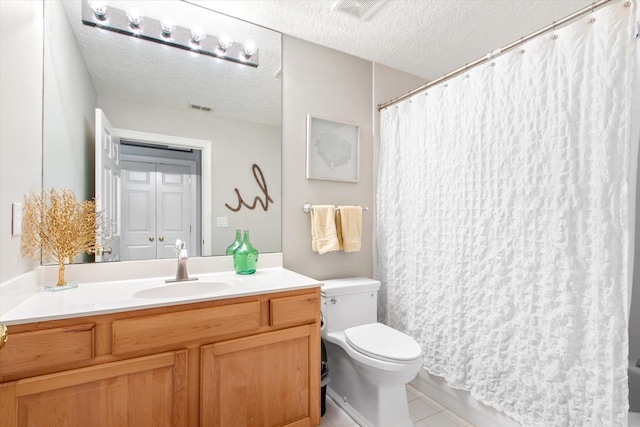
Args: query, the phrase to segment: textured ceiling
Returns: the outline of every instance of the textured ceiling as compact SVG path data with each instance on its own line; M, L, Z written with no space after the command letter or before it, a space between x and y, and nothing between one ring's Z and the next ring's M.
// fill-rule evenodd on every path
M193 110L193 114L209 114L280 126L281 82L279 76L281 61L281 43L280 32L414 74L425 79L432 80L591 4L588 0L386 0L364 20L331 10L337 0L244 0L128 1L108 0L107 4L126 10L129 5L136 4L144 15L159 18L163 15L171 15L178 25L189 27L198 22L208 33L218 35L222 28L236 40L255 39L260 50L260 66L256 69L187 52L82 25L80 18L80 0L64 0L63 4L99 94L169 108L186 109L189 103L214 107L213 114Z
M387 0L365 21L331 10L337 0L252 0L234 1L212 0L189 0L195 3L287 34L401 70L431 80L486 55L494 50L519 39L592 3L587 0Z

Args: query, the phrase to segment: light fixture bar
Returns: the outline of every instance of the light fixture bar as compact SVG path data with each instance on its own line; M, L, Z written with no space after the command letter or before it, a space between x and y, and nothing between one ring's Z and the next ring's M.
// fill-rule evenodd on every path
M127 16L127 12L113 7L108 6L105 14L98 16L86 1L82 1L82 20L83 24L146 40L205 55L257 68L259 64L259 50L252 44L248 42L246 46L235 41L229 45L227 40L220 41L218 37L210 34L198 37L199 42L195 42L191 29L175 26L169 35L163 31L160 20L146 17L136 25L132 24Z

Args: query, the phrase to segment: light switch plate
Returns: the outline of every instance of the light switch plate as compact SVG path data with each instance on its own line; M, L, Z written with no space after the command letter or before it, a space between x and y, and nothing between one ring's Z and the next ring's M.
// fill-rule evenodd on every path
M22 217L22 203L12 203L12 235L17 236L21 235Z
M217 217L217 227L228 227L228 217Z

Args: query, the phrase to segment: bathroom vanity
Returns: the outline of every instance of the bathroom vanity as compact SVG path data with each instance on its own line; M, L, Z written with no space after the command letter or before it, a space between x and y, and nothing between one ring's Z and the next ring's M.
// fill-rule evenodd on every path
M320 283L283 269L260 270L252 277L237 279L229 288L210 295L159 300L148 293L137 299L132 296L152 287L145 283L92 284L85 286L99 299L89 305L79 290L77 298L71 290L54 293L38 293L0 319L8 325L9 338L0 355L0 426L36 425L211 426L314 426L320 424ZM28 319L23 313L31 311L41 313ZM79 306L70 307L76 298Z

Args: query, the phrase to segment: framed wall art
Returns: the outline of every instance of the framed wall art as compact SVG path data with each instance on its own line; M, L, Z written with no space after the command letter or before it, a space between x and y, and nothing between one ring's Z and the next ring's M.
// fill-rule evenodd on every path
M359 126L334 121L307 115L307 143L306 178L311 179L350 182L358 182L359 178Z

